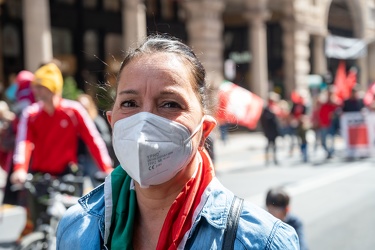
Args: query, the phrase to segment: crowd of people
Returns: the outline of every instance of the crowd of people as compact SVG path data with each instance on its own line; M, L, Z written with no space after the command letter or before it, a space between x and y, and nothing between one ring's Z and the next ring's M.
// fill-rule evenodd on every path
M280 99L280 95L274 92L270 92L260 118L260 127L264 134L267 140L267 145L265 151L266 156L265 159L267 165L270 161L269 156L271 148L273 153L273 161L276 166L278 162L276 155L277 148L276 143L276 138L288 138L289 142L289 155L292 156L295 145L299 145L299 151L303 162L309 162L307 132L310 130L314 132L314 152L320 145L324 151L326 159L331 159L335 151L335 138L340 135L340 116L346 112L360 112L365 110L372 111L373 101L366 104L360 96L357 87L352 88L349 97L341 101L336 95L333 87L321 91L319 94L313 97L310 105L307 105L306 100L296 92L292 93L290 100Z
M335 90L334 86L324 89L317 95L312 98L311 105L307 104L306 99L302 98L296 91L292 93L290 100L284 100L280 98L280 95L274 92L270 92L264 106L259 123L262 130L267 140L265 151L265 164L268 165L272 160L275 165L278 165L276 140L283 137L283 142L289 141L289 155L292 156L294 147L298 142L300 155L303 162L309 162L308 140L306 139L307 131L311 130L315 136L314 141L314 152L320 147L324 150L326 159L330 159L334 156L335 150L335 138L341 136L340 118L344 113L351 112L366 114L366 111L374 111L375 103L375 83L368 90L366 95L362 96L355 85L349 92L347 97L340 99ZM300 249L309 249L305 237L303 222L300 218L291 212L290 200L291 198L287 192L282 188L270 188L266 194L265 209L271 214L293 227L297 232L299 239Z

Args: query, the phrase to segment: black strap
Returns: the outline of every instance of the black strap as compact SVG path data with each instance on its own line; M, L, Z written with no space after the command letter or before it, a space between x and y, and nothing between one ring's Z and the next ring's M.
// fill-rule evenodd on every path
M235 249L234 248L234 243L236 236L239 219L242 211L243 203L243 199L236 196L235 195L228 215L226 228L224 233L222 249L229 250Z

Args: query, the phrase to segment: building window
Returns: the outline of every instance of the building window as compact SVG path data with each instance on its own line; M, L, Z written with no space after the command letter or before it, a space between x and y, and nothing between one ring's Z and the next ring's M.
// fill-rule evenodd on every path
M105 60L107 69L106 82L113 85L116 81L116 72L118 72L120 68L123 57L122 42L122 37L120 34L110 33L105 36L104 44L105 54Z
M56 0L57 3L66 4L67 5L71 5L75 4L75 0Z
M156 1L154 0L147 0L145 1L146 11L148 16L155 16L156 12L157 12L157 8Z
M113 33L107 33L107 35L105 37L105 42L104 40L105 46L105 52L108 57L108 55L111 56L116 55L116 56L123 53L122 46L122 36L121 34Z
M69 29L57 28L52 28L52 36L53 54L54 56L61 55L69 54L73 54L72 39L72 35L70 30Z
M172 1L166 0L161 0L161 8L162 18L166 20L170 20L173 19L174 15L174 10L173 8Z
M115 12L120 11L120 1L118 0L104 0L103 2L103 6L105 10L109 11L113 11Z
M83 0L83 5L85 8L89 8L94 9L97 7L98 1L96 0Z
M170 20L177 20L179 16L183 13L180 13L182 8L179 7L179 1L163 0L145 0L145 4L146 8L147 16L153 17L157 19Z
M96 55L97 57L99 52L98 39L98 35L96 31L93 30L89 30L85 32L84 37L84 55L86 60L89 61L95 61L96 59Z
M16 26L15 26L11 24L7 24L3 29L3 55L9 57L18 57L20 54L20 36Z
M8 9L9 16L13 18L17 18L22 19L22 4L21 0L14 0L10 1L6 1L7 11Z

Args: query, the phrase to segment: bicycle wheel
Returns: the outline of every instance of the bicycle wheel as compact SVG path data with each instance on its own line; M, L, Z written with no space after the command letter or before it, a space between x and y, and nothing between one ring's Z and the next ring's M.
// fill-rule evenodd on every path
M30 234L29 234L22 238L17 248L15 249L20 250L41 250L48 249L48 245L45 239L45 234L42 232L34 232Z

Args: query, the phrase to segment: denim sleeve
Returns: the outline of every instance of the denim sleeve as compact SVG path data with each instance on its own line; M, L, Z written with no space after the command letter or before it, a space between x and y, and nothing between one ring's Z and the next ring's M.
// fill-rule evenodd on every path
M273 250L277 250L286 249L291 250L295 249L298 250L300 249L299 244L299 240L296 232L293 227L290 226L285 223L284 223L280 221L276 222L270 236L267 244L266 249Z
M294 228L288 225L280 220L275 218L263 209L252 204L245 202L239 223L235 244L235 249L255 249L276 250L280 249L287 250L299 250L299 240Z
M84 212L79 204L78 204L70 208L69 209L62 219L60 220L57 231L57 235L56 250L71 249L80 250L93 249L91 250L100 249L101 244L100 241L101 237L98 224L98 218L91 216Z

